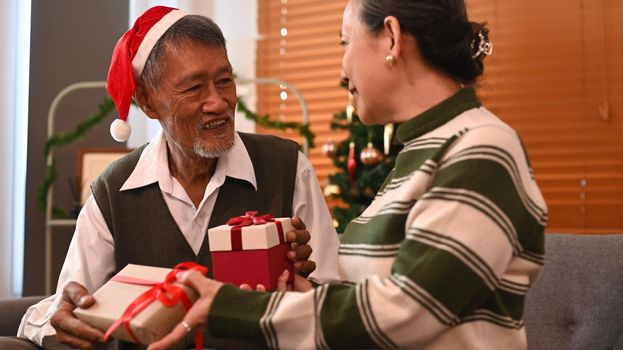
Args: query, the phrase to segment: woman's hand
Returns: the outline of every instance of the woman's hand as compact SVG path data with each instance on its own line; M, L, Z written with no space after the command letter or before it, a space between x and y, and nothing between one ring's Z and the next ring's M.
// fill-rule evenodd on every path
M244 283L246 284L242 284L238 287L242 290L248 291L252 291L253 289L251 286L251 285ZM255 291L261 292L265 292L266 290L265 286L262 284L258 284L256 287Z
M283 291L290 291L305 292L313 288L311 282L299 275L295 273L294 276L293 282L288 281L290 274L288 270L284 270L278 278L277 282L276 291L282 292ZM242 290L249 291L254 291L250 284L242 284L238 287ZM255 291L262 292L266 292L265 286L261 284L258 284L255 289Z
M198 328L204 328L207 322L207 318L214 298L221 287L222 283L207 278L197 271L182 272L178 276L178 280L196 290L199 294L199 298L193 305L186 314L183 320L174 328L172 332L158 341L151 344L147 350L168 349L175 344L183 340L188 333Z
M289 270L284 270L278 278L277 285L277 291L288 291L305 292L313 288L311 282L306 279L298 274L294 273L294 279L292 283L288 283L289 274Z

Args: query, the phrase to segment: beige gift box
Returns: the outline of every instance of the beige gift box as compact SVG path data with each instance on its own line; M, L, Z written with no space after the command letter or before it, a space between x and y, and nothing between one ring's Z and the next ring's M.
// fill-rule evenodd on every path
M152 288L152 286L119 282L112 279L93 294L96 302L93 306L87 309L75 308L74 313L77 318L94 327L106 332L111 325L122 317L128 306L140 295ZM180 301L170 308L158 300L154 300L129 322L129 326L136 337L141 344L149 344L161 338L172 331L175 326L182 321L186 311L184 304ZM164 281L171 269L129 264L118 273L116 277L120 276L150 281L157 283ZM123 323L112 333L111 337L132 342L136 342L128 332ZM194 290L178 282L173 282L173 285L183 288L191 303L195 302L198 296Z

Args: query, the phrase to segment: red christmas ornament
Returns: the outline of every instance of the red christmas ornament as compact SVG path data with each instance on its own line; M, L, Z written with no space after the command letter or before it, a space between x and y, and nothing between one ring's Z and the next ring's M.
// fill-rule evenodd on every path
M375 148L371 142L369 142L366 148L363 149L360 154L360 159L362 163L367 166L372 166L378 164L382 161L384 157L381 151Z
M354 187L356 174L356 169L355 148L355 143L351 141L349 145L349 152L347 162L347 168L349 179L349 184L351 188Z

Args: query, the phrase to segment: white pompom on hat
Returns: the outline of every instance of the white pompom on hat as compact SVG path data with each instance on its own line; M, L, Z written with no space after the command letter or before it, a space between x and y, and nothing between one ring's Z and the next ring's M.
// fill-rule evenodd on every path
M164 6L156 6L149 9L136 19L134 25L118 41L113 51L110 67L108 72L106 88L116 106L119 116L111 125L110 130L112 137L119 142L127 141L131 132L127 119L131 102L135 89L135 81L139 79L143 71L146 62L154 46L164 33L176 22L187 14L178 9Z

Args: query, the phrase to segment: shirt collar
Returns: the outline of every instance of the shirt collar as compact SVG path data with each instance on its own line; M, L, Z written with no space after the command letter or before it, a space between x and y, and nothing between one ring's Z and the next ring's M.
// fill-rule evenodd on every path
M134 169L119 191L128 190L143 187L158 182L163 191L170 192L173 186L173 179L168 164L168 155L166 141L163 131L161 129L145 148L142 153ZM238 133L234 133L234 145L230 151L218 158L215 172L210 182L214 180L224 183L225 177L227 176L249 182L257 192L257 184L253 165L248 152Z

